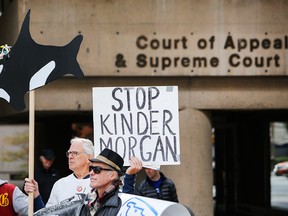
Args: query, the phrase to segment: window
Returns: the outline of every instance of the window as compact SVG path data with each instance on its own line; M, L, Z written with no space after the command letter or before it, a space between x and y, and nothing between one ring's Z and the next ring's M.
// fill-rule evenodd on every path
M271 155L271 207L288 208L288 122L271 122L270 125L270 133Z

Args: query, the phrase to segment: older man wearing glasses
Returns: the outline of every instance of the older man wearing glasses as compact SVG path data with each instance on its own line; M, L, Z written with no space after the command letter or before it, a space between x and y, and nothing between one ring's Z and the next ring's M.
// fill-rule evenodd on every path
M92 188L90 186L90 180L89 167L90 163L89 159L94 158L94 152L93 143L88 139L81 138L75 137L70 142L70 147L66 154L68 160L69 168L73 173L56 181L53 187L48 201L46 207L54 206L64 201L70 201L78 199L80 197L76 194L86 194L90 192ZM38 192L38 185L36 181L27 179L24 188L27 193L34 192ZM37 209L42 208L38 207Z

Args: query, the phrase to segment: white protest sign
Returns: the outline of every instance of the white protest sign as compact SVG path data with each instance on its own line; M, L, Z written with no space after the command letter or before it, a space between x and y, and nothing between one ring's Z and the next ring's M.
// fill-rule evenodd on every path
M180 164L179 118L178 103L178 86L142 86L138 87L97 87L93 88L93 110L95 155L97 155L105 148L111 149L124 158L124 166L129 166L129 157L135 156L141 159L144 164L167 165Z

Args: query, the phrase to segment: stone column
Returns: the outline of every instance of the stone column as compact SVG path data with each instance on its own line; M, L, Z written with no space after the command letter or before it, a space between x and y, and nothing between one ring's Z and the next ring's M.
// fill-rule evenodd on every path
M213 183L212 160L211 126L209 112L204 112L190 108L180 108L179 119L180 117L180 137L181 165L177 166L162 166L161 169L167 177L172 179L176 185L177 191L179 198L179 202L189 207L195 215L208 216L213 215L213 206L212 187Z

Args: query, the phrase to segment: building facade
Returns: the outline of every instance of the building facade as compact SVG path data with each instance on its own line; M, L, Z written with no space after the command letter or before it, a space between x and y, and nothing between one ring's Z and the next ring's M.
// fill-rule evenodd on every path
M269 123L276 121L287 121L288 95L287 62L288 36L288 3L283 0L275 1L245 0L240 1L180 0L148 0L142 1L120 0L49 0L23 0L2 1L3 14L0 18L0 40L4 43L14 45L24 17L31 8L30 29L32 37L37 43L64 46L79 33L84 36L78 56L78 61L86 77L82 79L66 76L43 87L35 90L36 130L36 142L43 146L52 145L61 159L65 164L66 158L60 155L67 150L72 132L71 127L74 123L85 124L92 124L92 87L113 86L179 86L179 115L181 150L181 164L176 166L163 166L162 171L175 182L180 202L191 208L195 215L207 216L216 215L284 215L285 210L276 210L271 207L270 171ZM15 112L6 101L0 100L0 122L28 122L28 107L22 112ZM216 186L216 196L213 200L213 181ZM25 98L28 106L28 93ZM212 128L215 136L212 141Z

